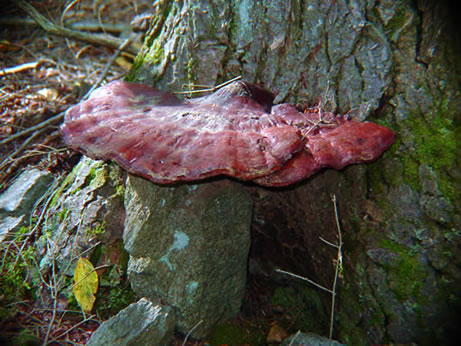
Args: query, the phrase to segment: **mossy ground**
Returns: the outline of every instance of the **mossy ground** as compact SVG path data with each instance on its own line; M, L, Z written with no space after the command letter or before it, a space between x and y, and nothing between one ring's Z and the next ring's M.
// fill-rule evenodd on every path
M1 258L0 271L0 322L13 316L16 312L15 303L27 297L32 297L34 293L30 277L32 268L35 268L36 258L35 250L31 245L21 250L21 246L27 237L29 231L29 227L21 227L15 235L11 239L7 239L2 242L0 246L0 254Z

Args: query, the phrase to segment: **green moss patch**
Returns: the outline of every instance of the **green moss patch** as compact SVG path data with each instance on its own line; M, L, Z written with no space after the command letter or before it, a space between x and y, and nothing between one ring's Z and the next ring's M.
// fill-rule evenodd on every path
M396 264L390 264L385 268L388 273L388 281L390 287L396 295L398 299L402 301L412 297L418 300L423 297L420 291L427 274L423 267L418 261L416 252L413 251L388 239L381 239L380 244L383 247L399 255L399 259Z
M309 332L314 332L320 335L326 335L328 330L328 317L316 289L309 287L305 284L300 285L283 287L277 287L274 292L271 303L274 305L278 305L282 306L284 310L290 313L290 315L294 317L294 320L289 321L289 325L285 325L281 320L280 325L290 332L295 332L298 330Z
M224 323L223 323L216 326L209 340L209 345L266 345L266 336L269 330L269 326L262 323L246 321L229 321Z

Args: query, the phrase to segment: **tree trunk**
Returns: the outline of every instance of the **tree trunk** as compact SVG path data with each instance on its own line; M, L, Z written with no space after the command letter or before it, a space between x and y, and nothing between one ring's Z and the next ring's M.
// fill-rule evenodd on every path
M277 242L254 237L253 255L315 280L329 288L333 279L335 251L317 239L319 235L335 243L337 232L330 195L336 194L344 241L344 266L338 289L339 304L335 314L336 338L351 344L388 343L440 343L454 337L460 311L461 245L460 158L458 144L460 137L460 46L450 10L442 1L306 1L190 0L186 1L157 1L157 12L129 79L173 91L189 90L196 84L215 85L240 75L246 80L260 85L277 93L276 102L315 104L320 101L322 108L340 113L355 109L357 118L378 122L393 129L396 134L396 143L383 157L373 164L350 167L339 173L327 170L293 188L268 191L253 187L255 198L255 216L266 218L266 227L261 231L272 235L278 231ZM297 251L286 252L287 247L297 245ZM281 258L267 255L278 250Z

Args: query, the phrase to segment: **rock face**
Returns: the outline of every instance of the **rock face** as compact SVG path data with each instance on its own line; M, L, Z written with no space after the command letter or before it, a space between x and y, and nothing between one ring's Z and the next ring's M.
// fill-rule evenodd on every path
M16 181L0 196L0 242L8 232L15 230L22 225L27 222L34 205L45 193L48 188L52 185L54 178L50 173L45 172L35 169L28 169L20 175Z
M129 176L127 180L125 199L126 215L124 238L125 247L130 255L128 273L133 289L138 295L148 297L151 301L160 300L174 308L177 314L177 325L180 331L186 333L201 321L203 321L191 334L196 337L204 337L216 322L233 316L238 313L243 296L246 279L246 269L250 240L250 231L252 203L250 198L239 183L223 180L195 185L183 185L172 187L159 186L140 178Z
M101 324L97 330L93 333L86 345L91 346L120 345L168 345L171 341L173 337L175 322L174 311L169 307L160 305L156 305L144 298L135 303L130 305L115 316Z
M76 260L83 253L100 241L107 242L112 242L122 237L124 217L123 200L121 194L117 189L116 184L122 184L122 178L123 174L117 166L110 166L101 161L97 161L84 157L68 176L56 193L50 204L49 219L45 229L52 233L47 241L49 246L43 245L44 249L48 249L40 264L42 268L49 265L52 258L54 257L62 273L69 276L73 275L73 271Z

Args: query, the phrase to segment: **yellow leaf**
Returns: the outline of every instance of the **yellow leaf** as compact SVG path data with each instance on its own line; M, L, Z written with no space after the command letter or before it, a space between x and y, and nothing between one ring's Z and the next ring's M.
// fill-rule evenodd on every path
M77 263L74 272L74 276L73 281L74 283L73 292L78 303L81 307L84 312L89 313L92 309L96 298L95 297L98 287L98 276L91 262L84 258L80 258Z

